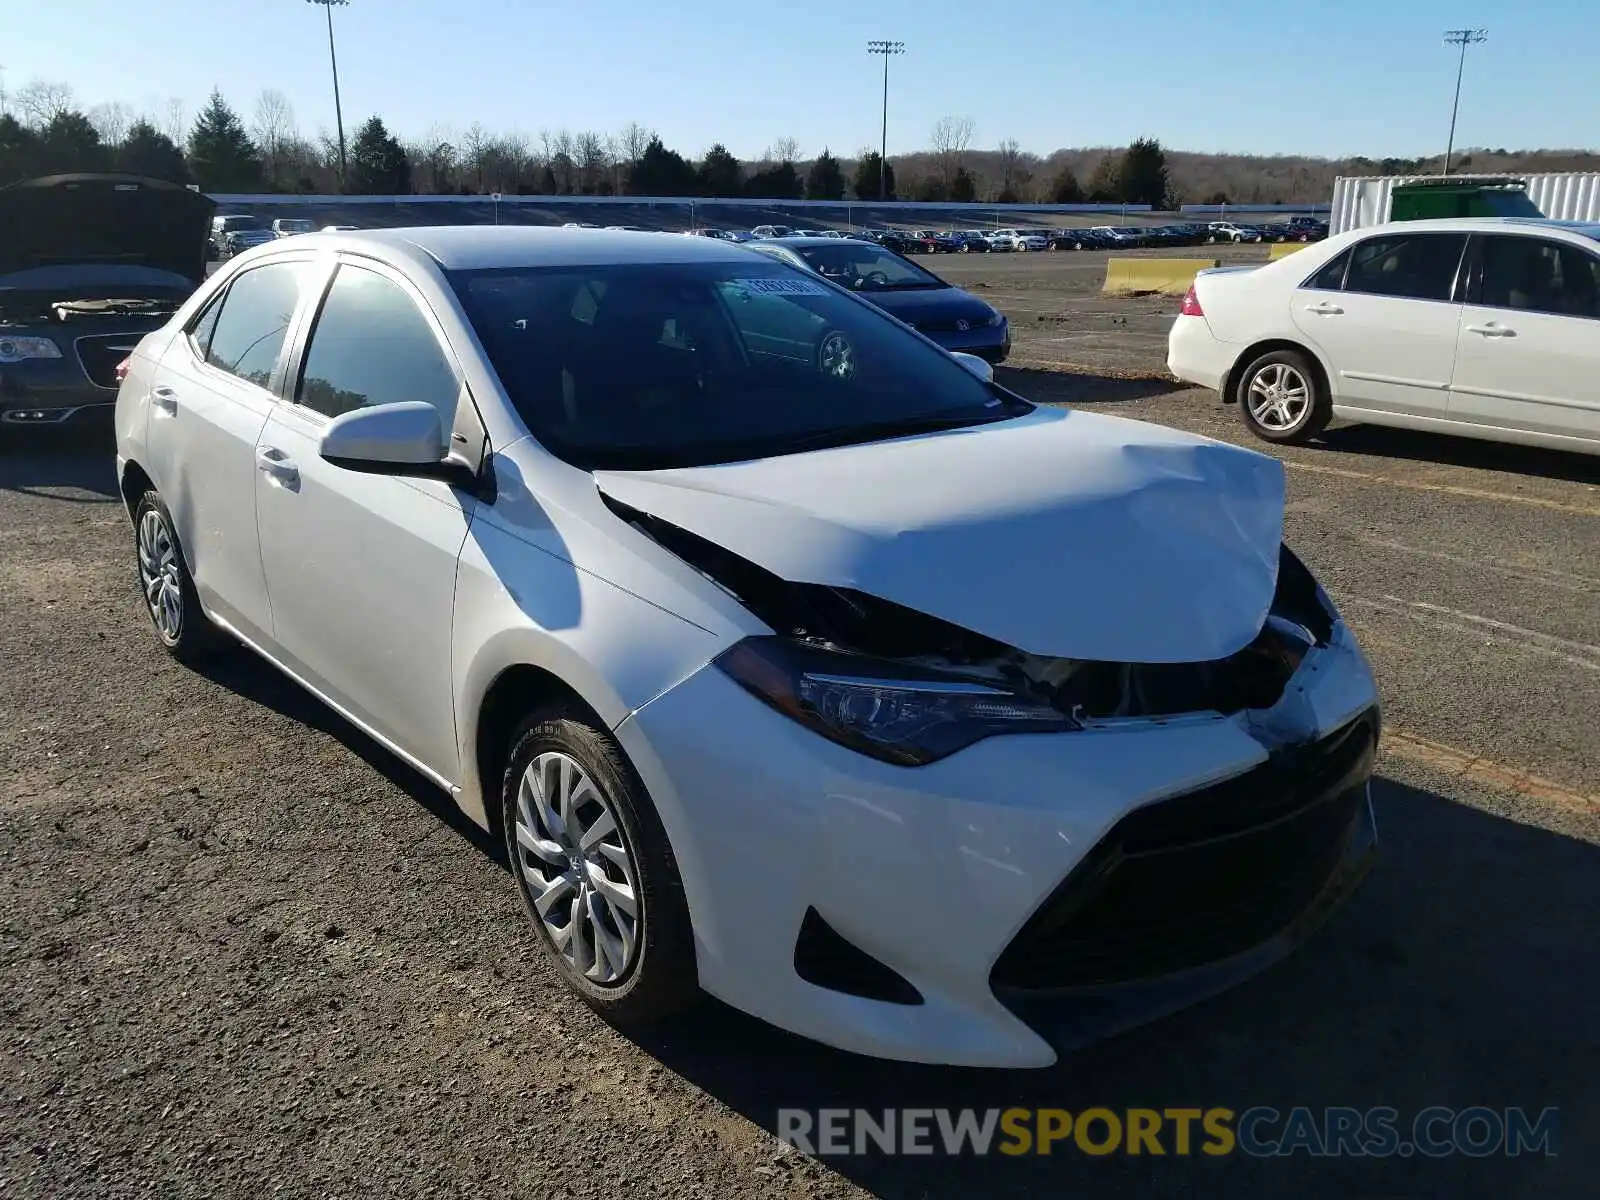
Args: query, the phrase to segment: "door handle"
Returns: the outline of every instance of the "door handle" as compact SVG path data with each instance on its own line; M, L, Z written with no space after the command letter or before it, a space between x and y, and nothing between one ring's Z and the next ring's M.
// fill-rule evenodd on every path
M1478 334L1485 337L1516 337L1516 331L1492 322L1481 326L1466 326L1464 331Z
M291 487L299 483L299 471L293 461L280 449L269 447L260 447L257 451L258 469L270 479L279 485Z
M1324 302L1305 306L1305 311L1318 315L1341 315L1344 311L1341 307Z
M156 411L169 416L176 415L178 406L176 392L169 386L159 386L152 389L150 394L151 402Z

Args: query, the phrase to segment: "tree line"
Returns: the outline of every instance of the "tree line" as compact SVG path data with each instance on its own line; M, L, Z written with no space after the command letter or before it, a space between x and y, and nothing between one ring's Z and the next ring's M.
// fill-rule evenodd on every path
M0 99L0 184L54 173L115 170L194 184L211 193L645 195L841 200L905 199L929 202L1146 204L1163 209L1182 203L1326 203L1337 175L1438 171L1439 160L1213 155L1168 150L1152 137L1122 147L1058 150L1046 157L1023 150L1014 138L990 148L974 147L974 123L970 117L942 117L931 129L928 150L883 160L870 148L844 158L826 148L806 159L794 138L779 138L755 161L742 161L719 142L696 159L668 147L657 133L635 122L614 134L593 132L494 133L478 122L461 131L438 127L402 142L376 114L357 126L342 161L338 141L324 130L311 138L300 133L289 98L274 90L260 92L247 117L215 90L191 121L178 101L142 115L117 102L82 108L67 85L37 80ZM1500 171L1600 170L1600 155L1574 151L1511 152L1477 150L1455 160L1460 169Z

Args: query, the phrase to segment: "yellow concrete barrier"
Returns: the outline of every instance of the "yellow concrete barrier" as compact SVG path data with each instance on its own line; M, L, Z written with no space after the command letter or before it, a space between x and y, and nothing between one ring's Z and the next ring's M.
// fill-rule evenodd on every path
M1121 296L1144 294L1184 295L1199 270L1220 266L1220 259L1152 257L1148 258L1113 258L1108 259L1103 294Z
M1280 259L1305 248L1308 243L1279 243L1270 245L1268 259L1272 261Z

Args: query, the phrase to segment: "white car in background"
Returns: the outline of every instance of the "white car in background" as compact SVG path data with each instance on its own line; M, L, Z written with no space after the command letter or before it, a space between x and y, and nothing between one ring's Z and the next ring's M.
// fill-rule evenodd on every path
M271 228L275 237L280 239L305 234L316 232L318 227L312 219L279 218L272 221Z
M142 600L161 644L184 662L240 640L443 788L473 821L499 834L543 957L573 992L617 1022L652 1020L706 992L783 1028L862 1053L936 1063L1046 1067L1064 1047L1137 1024L1231 985L1285 954L1359 880L1375 849L1369 780L1380 725L1374 679L1351 633L1306 567L1283 545L1284 469L1271 456L1152 424L1035 405L997 385L986 363L946 352L851 291L771 257L717 240L601 231L445 226L298 237L234 257L129 356L116 406L117 462Z
M1217 390L1255 435L1272 442L1302 442L1317 435L1334 418L1600 454L1600 224L1519 218L1474 218L1402 222L1350 231L1264 266L1209 269L1198 273L1169 334L1168 366L1177 378Z
M1019 252L1032 251L1042 251L1048 249L1048 239L1044 234L1031 230L1012 229L999 229L987 237L992 249L1000 249Z

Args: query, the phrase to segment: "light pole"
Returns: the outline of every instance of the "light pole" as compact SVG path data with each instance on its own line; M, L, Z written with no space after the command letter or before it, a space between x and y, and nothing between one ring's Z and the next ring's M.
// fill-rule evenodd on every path
M349 0L308 0L309 3L323 6L326 14L336 114L336 122L339 144L341 185L347 184L347 169L345 137L342 122L342 111L340 99L331 10L334 5L343 6L348 5Z
M887 200L887 168L886 145L889 61L891 56L905 53L905 44L900 41L878 40L868 40L868 53L880 55L884 58L883 103L883 119L880 152L880 200Z
M1450 131L1444 163L1443 173L1449 175L1464 66L1465 53L1468 45L1486 42L1487 34L1486 29L1458 29L1446 31L1444 43L1460 46L1460 53L1450 127Z

